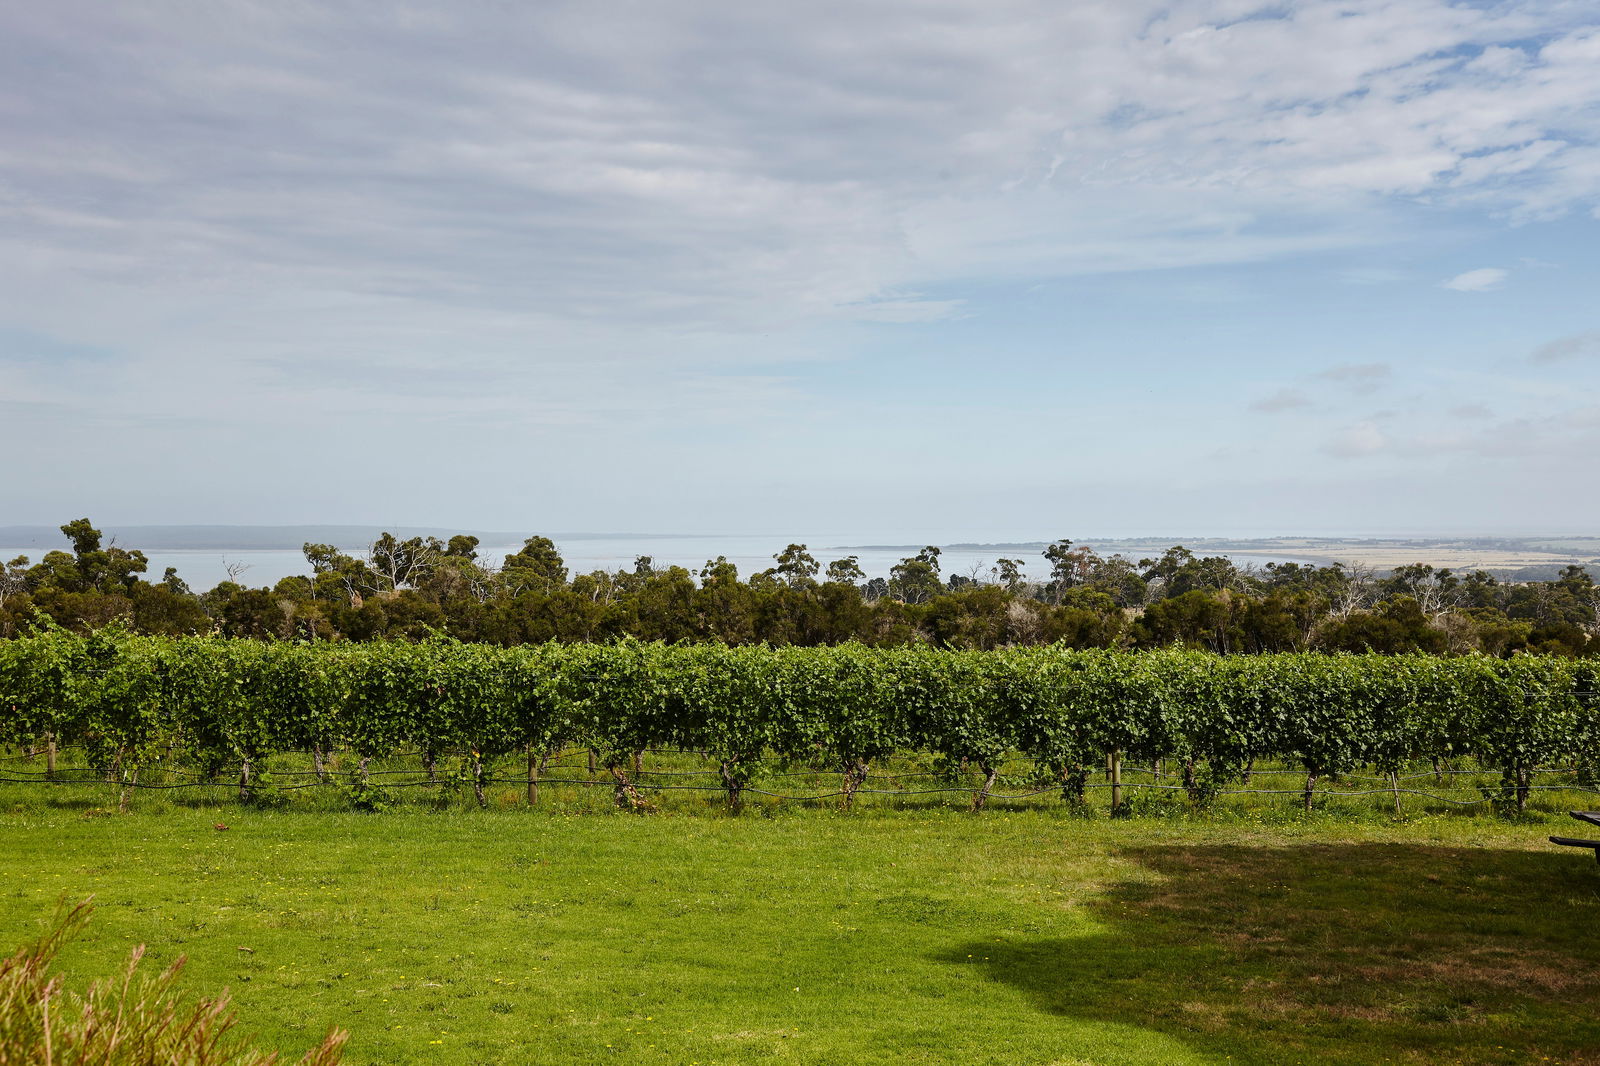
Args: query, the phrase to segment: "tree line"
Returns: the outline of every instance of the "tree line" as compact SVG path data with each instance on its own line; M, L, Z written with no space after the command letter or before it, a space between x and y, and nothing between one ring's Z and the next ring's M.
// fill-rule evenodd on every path
M150 581L144 553L108 544L87 518L61 526L72 548L48 552L36 564L24 556L0 566L0 638L17 637L40 615L81 633L117 622L136 633L171 636L202 634L269 640L418 640L439 632L463 641L504 645L637 640L816 646L857 642L873 646L925 645L972 650L1052 644L1081 648L1186 647L1225 655L1297 651L1570 656L1600 656L1600 589L1584 568L1570 565L1555 580L1518 582L1413 563L1382 574L1360 567L1290 563L1243 567L1224 557L1200 557L1180 546L1137 561L1062 539L1043 549L1049 577L1029 581L1021 559L999 558L987 570L947 575L935 545L899 561L888 578L866 576L854 555L822 563L801 543L775 554L772 567L744 576L723 556L695 570L638 557L632 569L571 574L554 542L534 535L497 567L479 556L477 537L401 539L385 532L362 554L323 544L304 545L310 574L284 578L268 589L229 580L197 593L172 568Z

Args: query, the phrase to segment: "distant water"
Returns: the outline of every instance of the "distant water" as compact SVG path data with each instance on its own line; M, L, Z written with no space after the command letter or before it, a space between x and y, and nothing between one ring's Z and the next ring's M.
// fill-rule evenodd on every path
M772 557L792 542L805 543L824 569L830 561L853 554L868 577L889 577L891 568L916 549L905 547L843 550L834 546L861 543L865 538L847 535L828 535L798 538L735 535L703 536L589 538L557 543L571 574L632 569L637 555L651 555L657 567L676 565L697 571L709 561L723 555L738 567L741 578L775 565ZM157 581L170 566L196 591L206 590L227 579L229 564L244 567L235 580L247 586L270 586L286 576L309 574L310 570L300 551L251 549L231 550L145 550L150 566L145 578ZM942 574L988 578L998 556L1021 558L1025 576L1038 581L1048 576L1049 564L1034 550L992 550L950 549L940 555ZM479 545L479 559L495 566L522 546L518 543L507 545ZM1237 563L1304 562L1303 558L1251 555L1230 555ZM45 553L38 548L0 548L0 560L26 554L36 563ZM1150 548L1140 554L1159 554Z

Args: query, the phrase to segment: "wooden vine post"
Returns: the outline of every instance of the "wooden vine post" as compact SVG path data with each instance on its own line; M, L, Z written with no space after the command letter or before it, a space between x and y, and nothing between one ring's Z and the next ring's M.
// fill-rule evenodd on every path
M1112 752L1109 757L1109 774L1111 782L1112 812L1113 816L1120 816L1123 812L1122 754L1120 750Z

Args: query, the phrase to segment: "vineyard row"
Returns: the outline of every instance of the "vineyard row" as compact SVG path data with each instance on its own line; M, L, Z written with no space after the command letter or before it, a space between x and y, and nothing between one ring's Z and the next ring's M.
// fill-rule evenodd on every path
M1307 803L1318 780L1363 770L1391 776L1420 761L1469 758L1499 774L1503 802L1522 808L1538 766L1572 765L1585 785L1600 777L1600 667L1590 661L1531 656L1514 658L1296 654L1226 657L1180 650L1135 652L1043 648L964 653L920 648L674 646L633 642L501 647L437 640L416 643L304 644L206 638L152 638L111 631L84 636L50 628L0 645L0 745L27 750L81 745L94 768L133 785L142 771L186 765L209 777L237 773L244 796L276 756L309 751L322 763L336 753L358 767L405 752L421 752L424 766L445 752L465 751L480 800L489 765L525 754L531 785L548 755L570 745L591 752L623 805L643 803L634 772L640 751L665 747L705 753L735 806L758 775L784 765L826 768L841 774L846 803L877 765L899 752L923 752L951 771L977 771L980 806L1007 759L1027 759L1033 781L1081 800L1090 776L1128 760L1169 766L1191 798L1201 803L1267 761L1303 769Z

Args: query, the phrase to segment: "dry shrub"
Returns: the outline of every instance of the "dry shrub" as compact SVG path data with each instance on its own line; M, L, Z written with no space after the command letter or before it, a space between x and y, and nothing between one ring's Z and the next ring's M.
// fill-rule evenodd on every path
M229 1034L236 1021L226 992L212 999L187 1000L175 987L185 961L182 957L156 976L140 969L145 947L136 947L119 977L93 980L84 992L71 991L52 969L62 945L84 928L92 908L89 899L74 906L60 906L51 930L0 961L0 1066L273 1066L279 1058ZM348 1033L333 1029L319 1046L307 1053L300 1066L337 1066Z

